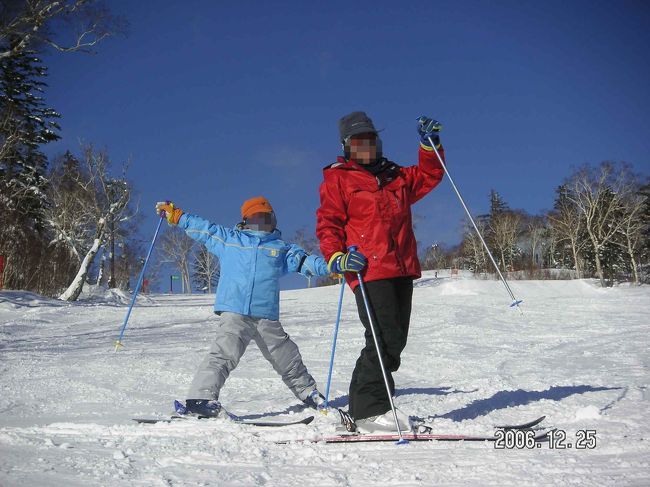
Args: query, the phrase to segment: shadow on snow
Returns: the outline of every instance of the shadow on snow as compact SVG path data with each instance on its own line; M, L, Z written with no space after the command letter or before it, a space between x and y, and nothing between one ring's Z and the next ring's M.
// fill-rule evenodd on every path
M430 421L440 418L450 419L456 422L474 419L500 409L525 405L542 400L560 401L572 395L593 392L621 390L622 394L615 402L623 398L628 388L581 385L577 386L555 386L543 391L526 391L521 389L513 391L499 391L489 398L476 400L463 407L441 415L435 415L424 418L413 417L414 419ZM476 391L453 390L449 387L439 387L435 388L408 388L395 391L397 396L419 394L436 396L460 393L471 393ZM293 413L304 412L311 414L317 414L314 410L301 404L288 407L281 411L244 415L238 416L242 419L257 419L268 417L280 416ZM330 400L328 405L332 408L341 408L348 404L349 395L343 395ZM614 404L610 403L601 410L611 408Z
M579 385L577 386L555 386L543 391L526 391L521 389L513 391L499 391L489 398L474 401L462 408L457 409L441 415L430 416L426 419L431 420L439 418L451 419L456 422L475 418L486 415L496 410L525 405L536 401L545 400L561 401L563 399L576 394L583 394L589 392L595 392L617 390L624 389L620 387L597 387L586 385Z

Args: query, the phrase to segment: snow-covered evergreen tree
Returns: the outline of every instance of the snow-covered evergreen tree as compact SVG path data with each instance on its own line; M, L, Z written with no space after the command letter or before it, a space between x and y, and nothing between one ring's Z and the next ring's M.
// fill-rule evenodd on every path
M0 197L9 211L16 211L25 223L29 222L37 226L43 224L41 211L45 204L45 174L47 167L47 159L40 149L43 145L59 139L57 119L59 115L56 111L46 105L42 95L46 85L43 80L48 72L34 52L28 51L0 60Z
M47 107L42 96L46 85L43 80L46 70L34 53L25 51L15 56L0 59L0 208L0 253L6 257L5 286L11 288L41 289L40 267L51 260L44 248L47 243L43 222L43 210L47 204L45 195L47 159L40 149L43 145L59 138L56 120L59 116L53 109Z
M493 218L499 214L509 210L508 204L505 201L497 191L492 189L490 193L490 211L489 216Z

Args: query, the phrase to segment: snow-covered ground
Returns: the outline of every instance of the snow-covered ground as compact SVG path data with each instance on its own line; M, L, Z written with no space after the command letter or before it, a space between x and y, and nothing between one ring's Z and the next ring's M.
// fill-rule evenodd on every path
M537 448L530 450L497 450L489 443L440 443L327 445L318 443L279 445L273 441L332 433L339 415L318 415L311 425L270 430L234 424L225 420L149 425L134 424L131 417L169 414L173 398L183 398L196 367L206 351L215 327L211 296L156 295L139 298L124 339L125 348L115 354L113 345L127 309L128 297L109 294L72 305L26 293L0 291L0 486L66 486L319 485L650 485L650 401L649 378L650 287L599 288L590 281L512 281L514 293L525 300L522 314L511 308L500 282L446 277L436 279L429 273L416 286L410 336L396 380L398 389L397 406L406 413L431 421L436 432L485 433L496 423L519 422L547 414L546 423L566 431L568 441L575 442L578 430L596 430L597 448L589 450ZM282 292L282 321L299 346L307 365L324 390L339 288L335 287ZM224 388L220 399L229 410L249 418L301 417L306 414L253 344ZM362 331L350 291L346 291L332 386L333 405L346 406L348 381L362 342Z

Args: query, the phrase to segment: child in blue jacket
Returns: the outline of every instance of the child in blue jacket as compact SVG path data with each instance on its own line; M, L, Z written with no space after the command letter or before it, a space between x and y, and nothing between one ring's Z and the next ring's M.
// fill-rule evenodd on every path
M156 212L165 216L170 224L179 226L193 239L205 245L208 250L219 258L221 268L214 309L220 316L220 325L210 351L200 365L191 385L185 407L188 412L204 416L218 416L221 407L218 401L219 393L227 378L238 364L250 341L254 339L262 353L296 397L314 409L324 403L324 399L317 390L315 381L303 363L298 347L285 332L279 320L279 278L290 272L298 272L307 277L329 275L327 264L322 257L308 255L302 247L282 241L273 209L265 197L255 197L244 202L241 211L243 221L233 229L211 223L199 217L185 213L170 202L156 203Z

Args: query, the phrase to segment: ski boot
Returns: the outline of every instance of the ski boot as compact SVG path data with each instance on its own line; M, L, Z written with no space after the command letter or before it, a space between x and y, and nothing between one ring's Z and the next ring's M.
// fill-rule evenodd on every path
M181 415L194 415L192 416L211 418L218 417L222 408L220 403L216 400L200 399L187 399L184 405L177 401L175 401L175 408L177 413Z
M318 411L325 409L325 403L326 401L324 395L320 394L318 390L314 389L307 398L303 400L304 404L313 409L320 410Z
M396 425L392 410L388 410L385 414L355 420L356 431L363 434L392 433L396 433ZM397 421L401 432L412 432L412 425L408 416L396 409Z

